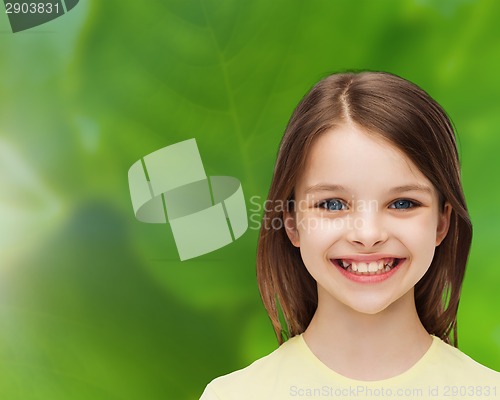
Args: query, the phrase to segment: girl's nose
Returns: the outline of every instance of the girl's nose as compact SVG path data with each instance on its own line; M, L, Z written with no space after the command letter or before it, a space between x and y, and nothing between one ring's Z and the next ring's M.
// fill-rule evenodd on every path
M362 246L364 248L371 248L386 242L388 238L387 230L383 227L383 222L380 217L375 213L368 213L364 214L360 214L354 218L353 224L349 228L347 235L349 241L358 246Z

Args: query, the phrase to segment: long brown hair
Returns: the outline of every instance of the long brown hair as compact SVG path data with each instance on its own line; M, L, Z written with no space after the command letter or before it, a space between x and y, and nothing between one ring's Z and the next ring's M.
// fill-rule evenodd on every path
M415 286L415 303L420 320L428 332L458 347L456 319L461 289L472 238L472 228L461 184L459 161L454 130L450 120L443 108L418 86L398 76L383 72L365 72L333 74L320 81L306 95L295 109L288 124L280 145L258 243L257 258L257 278L262 300L271 320L279 343L305 331L317 308L317 285L303 264L299 249L292 245L285 232L283 216L284 205L294 198L294 187L312 144L322 133L348 121L385 138L408 156L436 188L442 204L450 202L452 209L448 234L437 248L429 270Z

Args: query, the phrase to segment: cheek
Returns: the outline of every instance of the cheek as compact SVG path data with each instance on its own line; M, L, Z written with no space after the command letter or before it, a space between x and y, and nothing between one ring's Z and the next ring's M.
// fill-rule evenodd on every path
M426 215L421 218L412 219L407 221L408 223L398 225L394 232L402 243L409 249L413 257L421 260L423 264L430 264L434 255L435 248L437 221L432 215Z
M308 217L306 218L298 219L299 223L298 227L300 244L300 249L304 263L307 265L307 261L313 259L323 258L331 245L342 237L343 228L339 224L339 220L317 217Z

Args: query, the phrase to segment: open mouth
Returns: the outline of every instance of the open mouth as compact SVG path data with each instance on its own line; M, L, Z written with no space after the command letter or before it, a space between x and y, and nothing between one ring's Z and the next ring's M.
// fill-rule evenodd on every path
M365 262L352 260L342 259L335 259L334 263L348 272L357 275L364 275L368 276L373 275L380 275L388 272L397 267L403 259L397 258L385 258L375 261Z

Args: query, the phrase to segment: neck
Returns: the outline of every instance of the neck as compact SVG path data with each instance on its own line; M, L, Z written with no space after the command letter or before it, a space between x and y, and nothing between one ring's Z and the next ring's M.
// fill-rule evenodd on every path
M304 334L304 338L310 349L323 363L336 372L349 378L361 380L377 380L390 378L404 372L417 362L425 353L433 341L419 319L415 306L413 289L384 310L374 314L361 313L319 292L319 303L318 308L310 324Z

